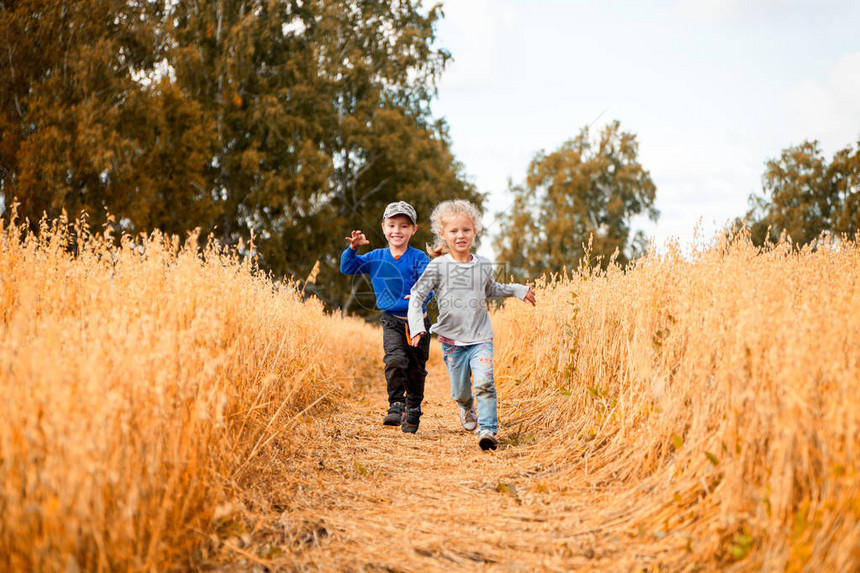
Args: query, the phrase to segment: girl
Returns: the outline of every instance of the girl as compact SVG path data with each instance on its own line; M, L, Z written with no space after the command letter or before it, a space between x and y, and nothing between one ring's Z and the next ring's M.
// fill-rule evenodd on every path
M435 294L439 309L438 321L429 329L438 335L449 376L452 398L459 403L460 422L466 431L478 431L478 443L482 450L495 449L498 444L497 434L498 428L497 402L493 376L493 334L487 309L487 299L515 296L535 306L535 294L528 286L517 284L500 285L493 278L494 265L486 258L472 254L471 249L475 238L480 229L481 212L472 204L463 200L453 200L440 203L431 214L432 229L436 235L435 244L427 249L433 258L411 290L408 317L413 346L418 345L422 336L429 336L425 329L421 303L432 290ZM474 397L470 378L474 377Z

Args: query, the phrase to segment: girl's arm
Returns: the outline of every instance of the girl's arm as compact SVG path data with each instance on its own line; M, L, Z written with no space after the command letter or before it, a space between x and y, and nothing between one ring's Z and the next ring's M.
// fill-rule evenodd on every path
M408 316L409 330L413 339L418 335L425 332L423 310L423 305L426 298L432 291L438 288L441 276L439 265L436 261L431 261L427 266L422 274L413 286L410 292L409 301Z
M429 264L431 260L423 253L421 253L421 257L418 258L416 262L416 267L417 273L419 277L423 274ZM425 306L434 295L434 293L432 290L428 294L426 299L422 303L423 307L427 307Z
M496 282L493 276L493 271L496 266L486 258L479 256L478 258L481 265L482 276L481 279L485 281L485 294L488 299L495 298L516 297L526 301L526 297L531 290L528 286L516 283L504 284Z
M516 283L508 284L503 284L496 282L490 275L486 289L486 294L488 298L496 298L517 297L524 301L531 290L528 286Z
M501 284L494 281L491 276L486 292L487 298L493 298L516 297L535 306L536 300L534 291L529 286L518 284Z

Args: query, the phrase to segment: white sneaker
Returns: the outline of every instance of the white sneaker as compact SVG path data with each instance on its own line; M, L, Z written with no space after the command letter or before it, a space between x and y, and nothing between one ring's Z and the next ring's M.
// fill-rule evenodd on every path
M474 404L472 407L467 409L459 407L459 412L460 422L463 428L470 432L476 431L478 420L477 412Z
M495 450L499 443L495 433L491 431L486 429L482 429L479 433L478 446L483 450Z

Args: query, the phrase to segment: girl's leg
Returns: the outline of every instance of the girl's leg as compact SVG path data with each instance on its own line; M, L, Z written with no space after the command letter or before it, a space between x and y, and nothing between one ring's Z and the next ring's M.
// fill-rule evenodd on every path
M468 347L470 349L469 364L474 380L475 395L477 400L478 422L481 430L489 430L496 434L498 430L497 399L496 390L494 384L493 361L493 342L489 341Z
M467 351L472 347L461 347L442 343L441 346L443 354L443 359L448 370L451 393L452 398L459 403L461 407L468 408L472 406L473 400L470 378L469 352Z

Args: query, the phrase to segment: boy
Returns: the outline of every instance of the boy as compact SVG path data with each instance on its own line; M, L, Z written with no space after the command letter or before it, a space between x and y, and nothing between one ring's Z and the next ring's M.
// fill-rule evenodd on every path
M414 433L418 430L427 372L424 366L429 356L429 337L424 337L419 346L413 347L408 333L407 316L409 301L405 298L430 261L426 254L408 245L417 230L417 215L415 209L406 202L398 201L388 205L384 211L382 229L389 247L371 251L363 255L356 254L359 246L370 244L362 231L354 230L346 240L350 243L341 256L341 272L345 274L369 274L376 299L376 307L383 311L382 318L384 359L389 405L383 424L390 426L400 425L403 432ZM429 331L430 321L426 313L426 299L423 303L425 331Z

